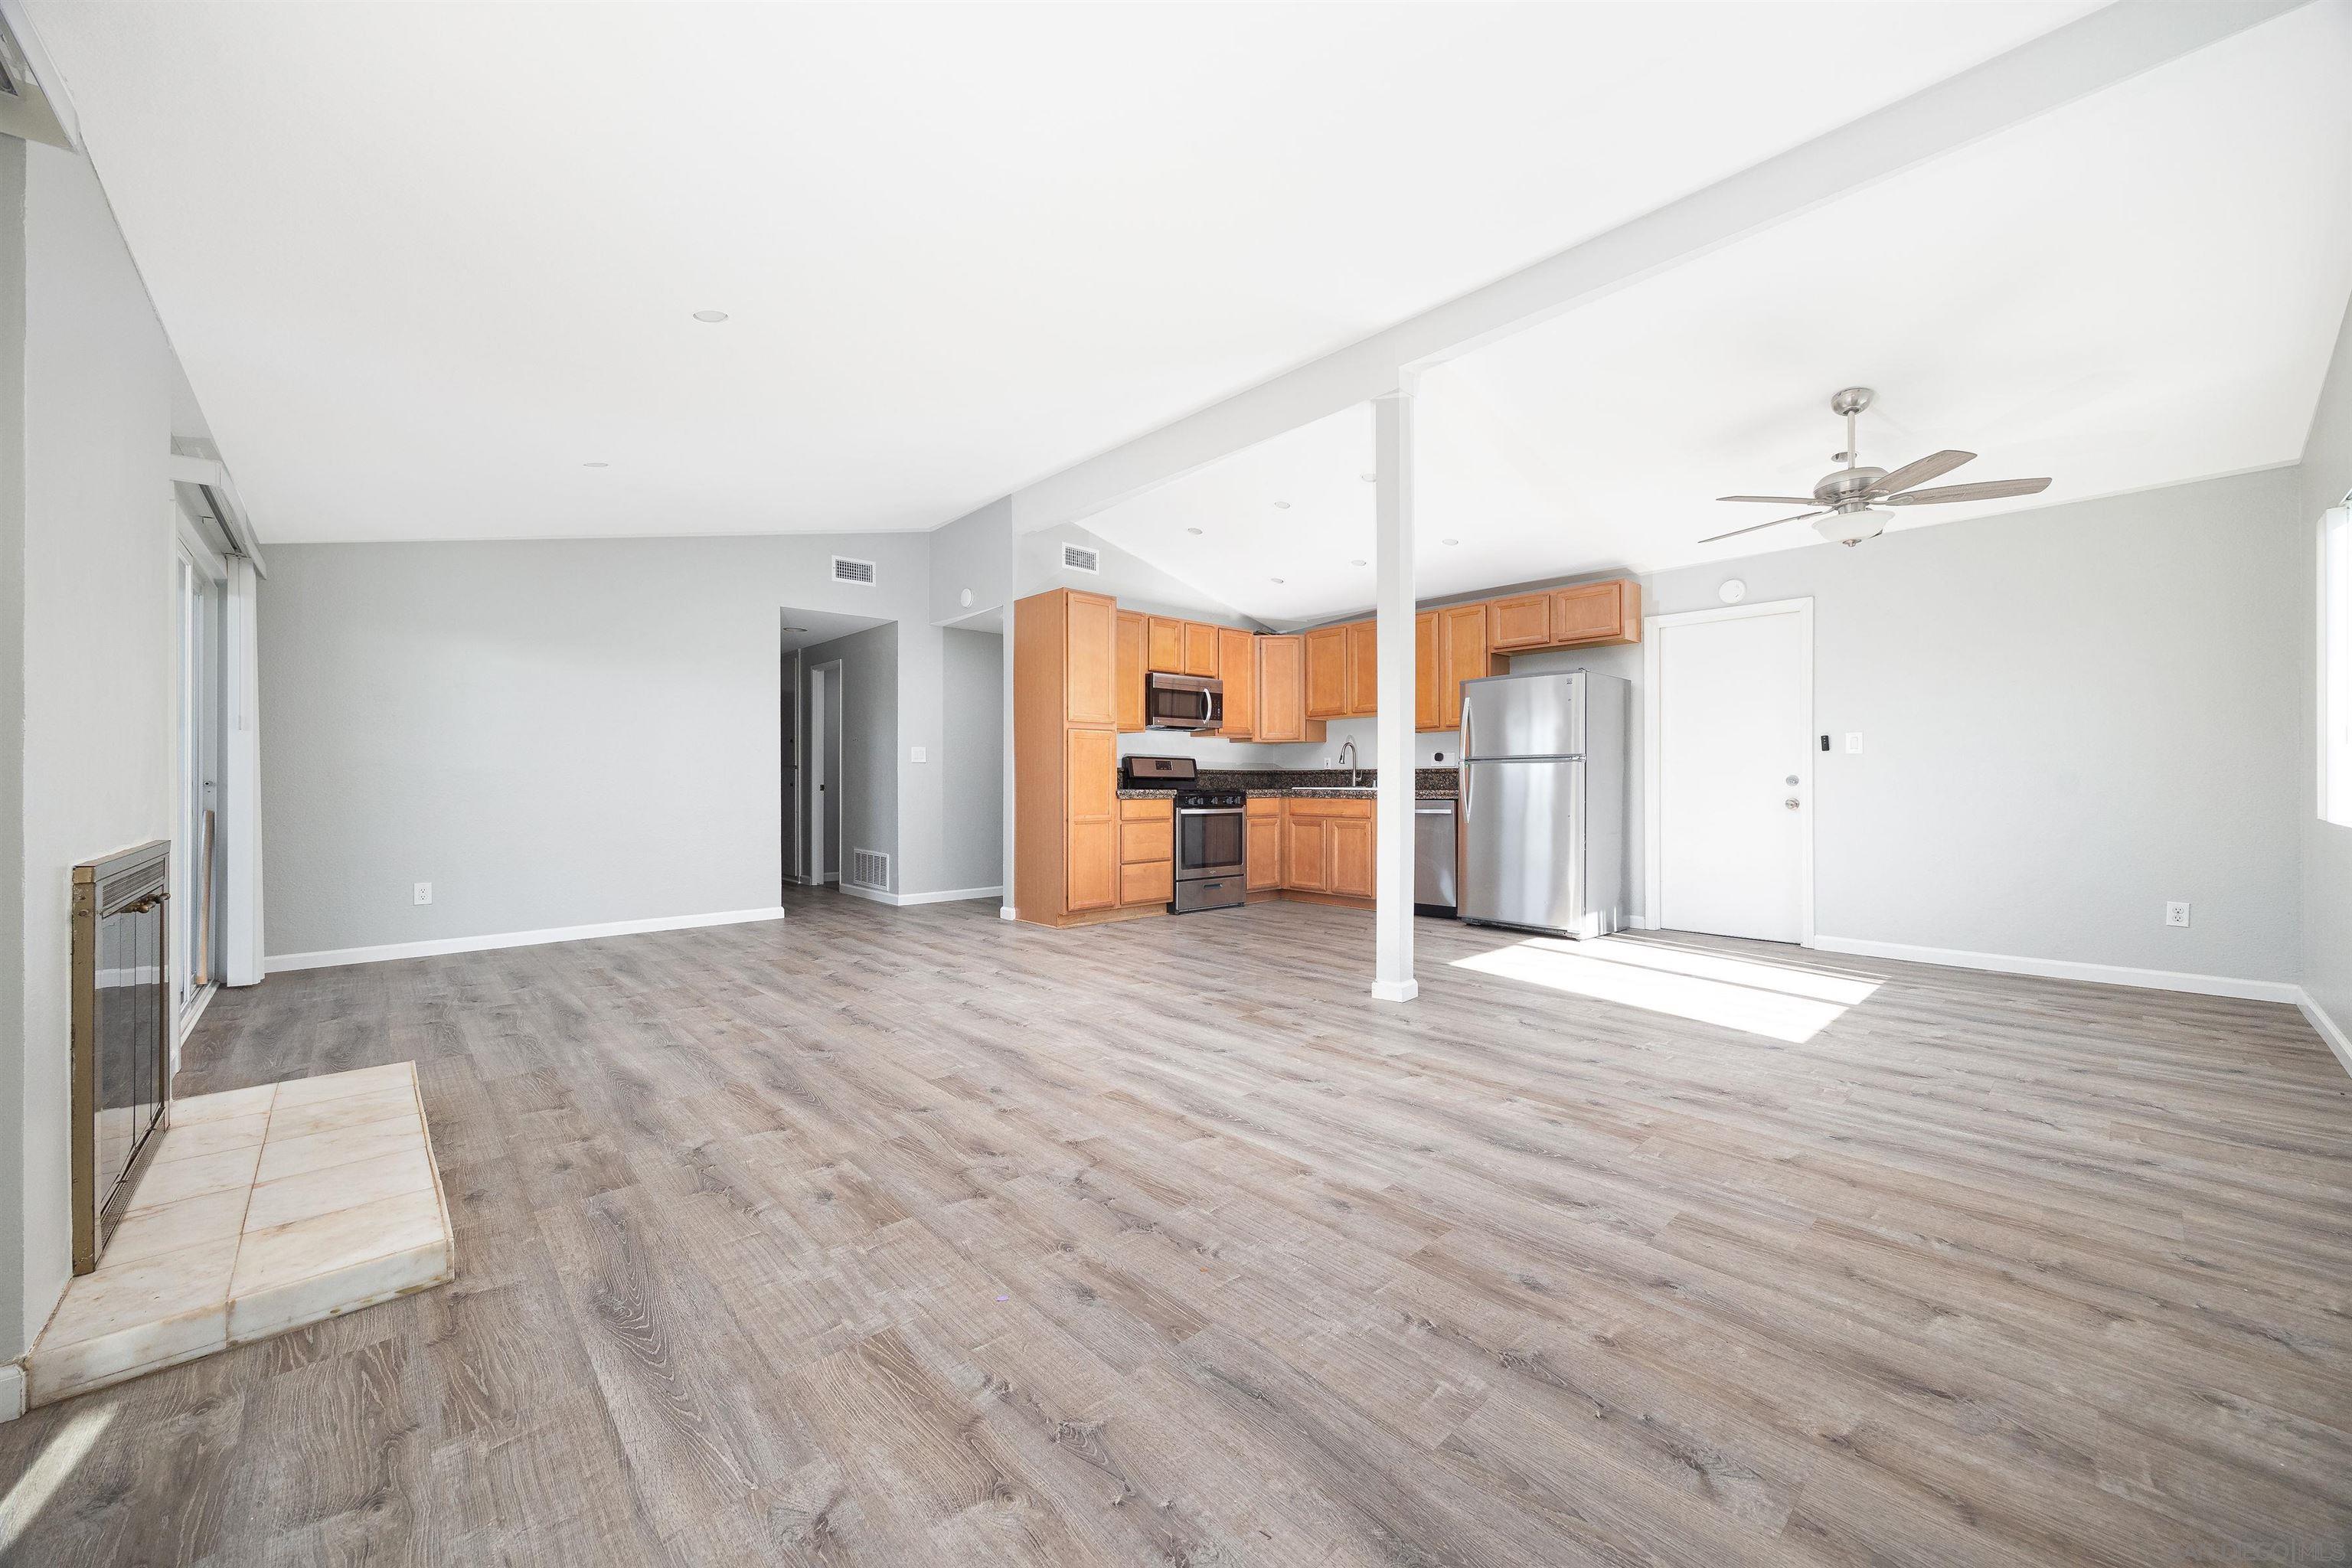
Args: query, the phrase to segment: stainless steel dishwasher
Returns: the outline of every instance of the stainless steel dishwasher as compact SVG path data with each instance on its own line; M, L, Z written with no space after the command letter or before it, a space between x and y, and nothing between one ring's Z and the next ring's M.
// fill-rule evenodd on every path
M1415 849L1414 905L1416 913L1454 917L1457 912L1458 847L1456 801L1449 798L1418 798L1414 804L1414 842Z

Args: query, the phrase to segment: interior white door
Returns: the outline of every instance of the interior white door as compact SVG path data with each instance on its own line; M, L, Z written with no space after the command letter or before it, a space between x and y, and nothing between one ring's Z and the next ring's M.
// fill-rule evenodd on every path
M1803 940L1811 785L1808 618L1793 607L1790 611L1660 624L1657 637L1659 922L1664 928L1791 942Z

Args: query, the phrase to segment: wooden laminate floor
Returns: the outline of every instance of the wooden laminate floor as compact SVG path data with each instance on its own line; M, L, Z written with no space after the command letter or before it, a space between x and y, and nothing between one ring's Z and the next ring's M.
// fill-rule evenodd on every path
M219 998L191 1042L183 1093L415 1058L459 1238L456 1284L37 1412L0 1430L9 1561L28 1563L1694 1564L2343 1562L2352 1551L2352 1081L2289 1007L1816 956L1750 944L1642 938L1590 997L1448 963L1511 945L1502 934L1422 921L1424 995L1404 1008L1368 1001L1369 918L1296 903L1056 933L1003 922L982 903L896 910L812 892L782 921L290 974ZM1802 1000L1857 977L1884 984L1806 1038Z

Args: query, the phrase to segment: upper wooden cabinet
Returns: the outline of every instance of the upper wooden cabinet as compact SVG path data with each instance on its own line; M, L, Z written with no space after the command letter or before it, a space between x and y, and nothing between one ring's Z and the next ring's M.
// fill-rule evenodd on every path
M1377 712L1377 622L1367 620L1346 625L1347 638L1348 694L1346 712L1351 716L1370 716Z
M1185 623L1180 619L1154 616L1148 618L1147 667L1150 671L1168 673L1182 673L1185 647Z
M1349 648L1347 626L1327 626L1305 634L1305 715L1310 719L1343 718L1349 715Z
M1259 742L1280 742L1319 741L1324 737L1324 723L1307 719L1306 705L1306 638L1297 636L1260 636L1254 638L1256 666L1254 699L1254 738Z
M1415 616L1415 730L1429 731L1445 728L1445 681L1441 664L1437 611L1426 611Z
M1203 623L1184 622L1181 673L1192 676L1215 678L1220 674L1220 636L1222 628Z
M1541 647L1555 642L1550 617L1551 595L1540 593L1488 601L1489 645L1496 651Z
M1461 686L1464 681L1507 672L1508 659L1494 653L1489 646L1490 620L1486 605L1448 606L1436 612L1439 679L1433 730L1450 730L1458 727L1462 703Z
M1633 579L1618 579L1601 583L1574 585L1552 591L1550 595L1551 639L1554 646L1583 646L1640 642L1641 633L1640 587Z
M1256 739L1256 661L1254 650L1255 635L1244 630L1223 628L1218 631L1220 646L1219 665L1223 698L1223 721L1219 734L1233 740Z
M1114 728L1117 722L1117 611L1115 602L1108 596L1070 591L1066 606L1066 722L1075 726Z
M1117 620L1116 681L1117 729L1122 732L1136 732L1147 729L1145 686L1147 668L1148 617L1139 612L1118 611Z

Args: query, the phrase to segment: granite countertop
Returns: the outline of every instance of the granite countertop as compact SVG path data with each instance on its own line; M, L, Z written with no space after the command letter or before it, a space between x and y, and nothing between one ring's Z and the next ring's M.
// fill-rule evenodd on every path
M1252 798L1330 798L1371 800L1375 798L1370 792L1338 786L1311 784L1294 786L1249 786L1244 793ZM1416 786L1416 799L1457 799L1458 787L1451 784L1437 785L1423 781ZM1117 790L1118 798L1124 800L1169 798L1174 792L1165 788L1123 788Z

